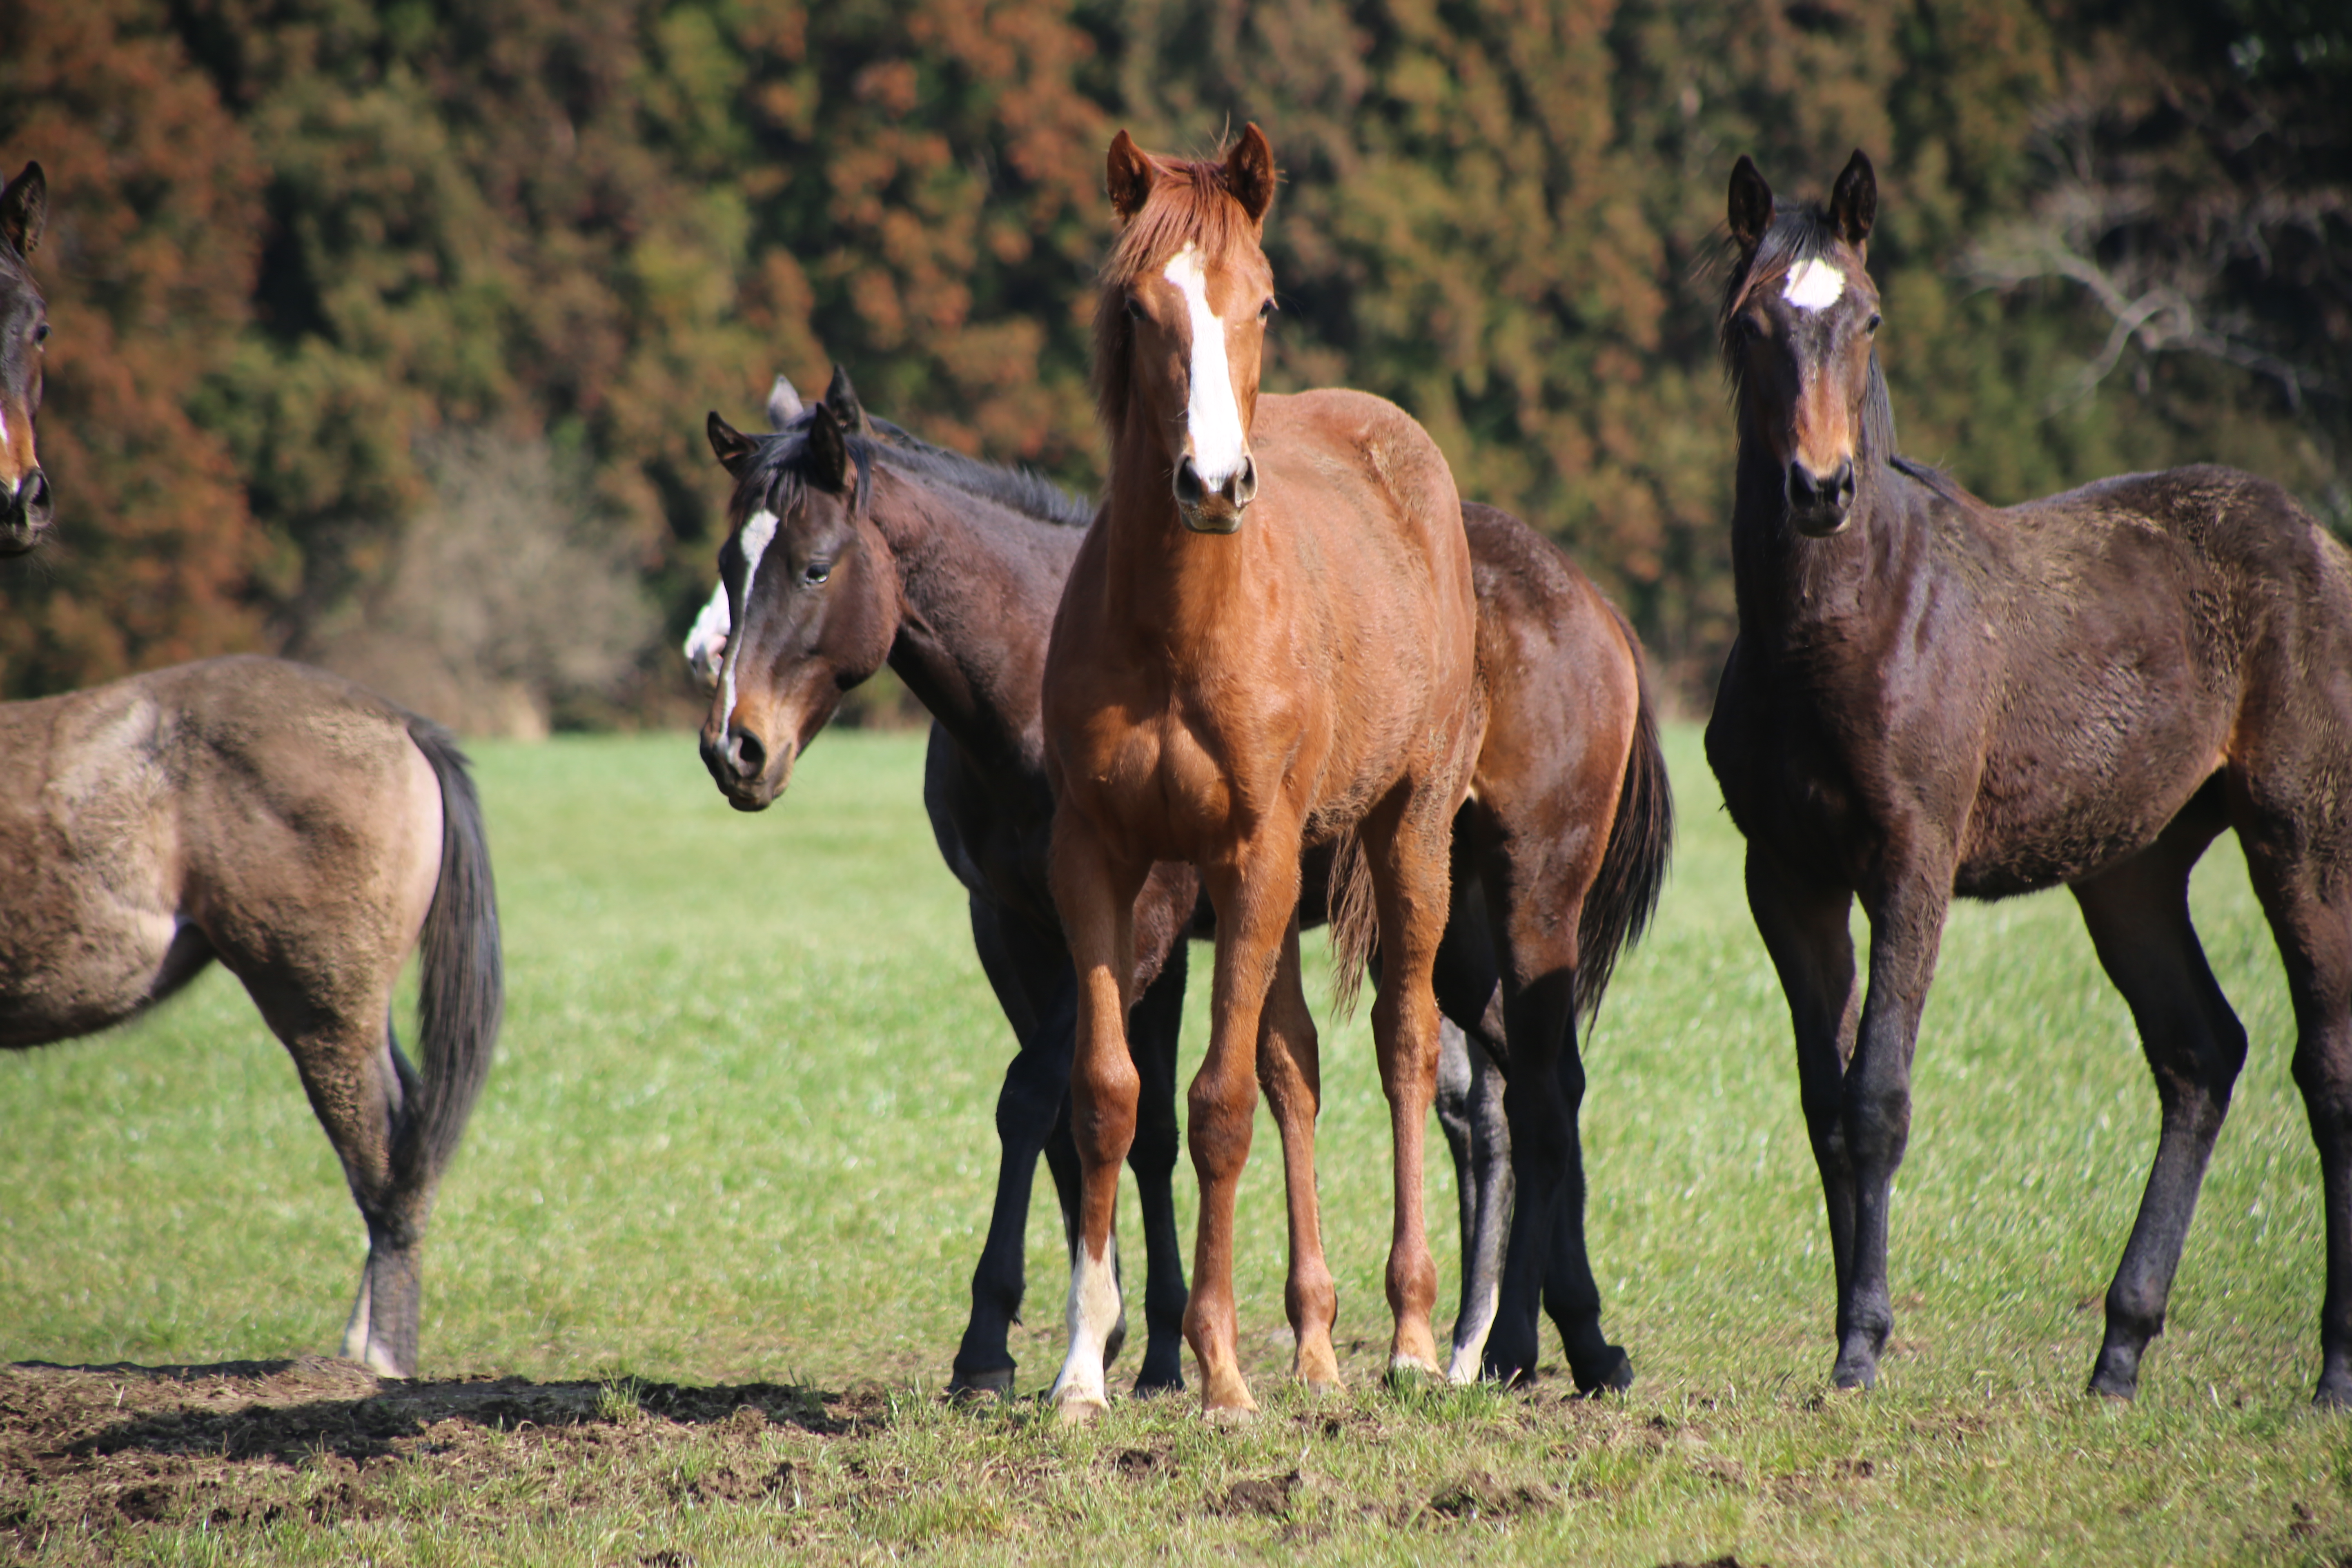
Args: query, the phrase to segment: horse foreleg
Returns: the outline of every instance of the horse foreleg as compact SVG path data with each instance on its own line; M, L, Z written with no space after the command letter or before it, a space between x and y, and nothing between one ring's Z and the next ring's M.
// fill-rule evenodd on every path
M1186 943L1180 933L1162 967L1129 1016L1129 1041L1139 1084L1139 1116L1129 1163L1137 1179L1147 1254L1145 1315L1148 1343L1134 1387L1139 1394L1182 1391L1182 1327L1188 1295L1171 1185L1181 1138L1175 1108L1176 1061L1188 960Z
M1286 930L1294 926L1298 890L1297 847L1294 841L1244 844L1231 861L1201 868L1217 919L1211 1042L1188 1093L1188 1138L1201 1192L1192 1289L1185 1317L1185 1334L1200 1365L1203 1410L1209 1415L1244 1415L1256 1409L1238 1363L1238 1330L1233 1276L1235 1194L1250 1149L1257 1089L1256 1062L1260 1024L1283 952Z
M976 896L970 902L975 950L1017 1041L1017 1053L1007 1066L995 1112L1001 1163L988 1233L971 1279L971 1311L952 1365L950 1391L1011 1394L1017 1370L1008 1342L1010 1325L1017 1321L1025 1288L1025 1243L1030 1198L1038 1154L1057 1130L1067 1143L1066 1108L1076 1023L1076 981L1061 942ZM1075 1203L1065 1198L1066 1234L1072 1233Z
M2158 1091L2161 1110L2159 1142L2133 1230L2105 1298L2105 1336L2088 1384L2092 1392L2125 1399L2136 1395L2139 1363L2148 1343L2162 1331L2168 1298L2203 1179L2248 1047L2246 1035L2212 974L2191 924L2188 904L2189 873L2221 822L2197 823L2192 805L2147 851L2074 889L2101 963L2130 1007Z
M1122 868L1110 863L1090 828L1067 806L1056 813L1051 858L1053 884L1078 983L1075 1057L1070 1082L1071 1130L1080 1163L1079 1225L1067 1306L1069 1349L1051 1394L1065 1420L1083 1420L1106 1408L1105 1363L1108 1339L1121 1308L1111 1241L1119 1168L1134 1140L1139 1082L1126 1040L1125 979L1132 974L1132 904L1149 868Z
M1315 1127L1319 1109L1319 1043L1300 983L1297 921L1294 916L1284 935L1281 957L1261 1024L1257 1050L1257 1079L1265 1091L1283 1146L1289 1247L1285 1306L1295 1336L1294 1377L1313 1386L1338 1388L1341 1383L1332 1340L1337 1291L1323 1252L1314 1163Z
M1893 1183L1907 1147L1911 1109L1910 1076L1919 1019L1937 961L1952 878L1949 861L1928 867L1914 866L1897 873L1872 898L1869 979L1853 1055L1843 1079L1841 1118L1853 1172L1853 1209L1851 1275L1840 1308L1840 1348L1832 1380L1839 1388L1865 1388L1874 1384L1879 1359L1894 1323L1888 1280L1888 1237Z
M1394 1320L1390 1372L1439 1374L1432 1316L1436 1293L1435 1267L1427 1245L1423 1167L1424 1136L1435 1089L1440 1041L1432 973L1448 913L1447 824L1424 795L1402 791L1367 817L1360 828L1372 877L1384 979L1372 1015L1381 1076L1391 1115L1394 1219L1385 1284Z
M1843 1342L1845 1302L1853 1270L1854 1173L1843 1119L1843 1069L1853 1051L1860 1017L1851 925L1852 893L1802 881L1789 873L1766 849L1751 842L1746 862L1746 889L1756 925L1775 966L1790 1006L1800 1076L1801 1102L1823 1192L1832 1247L1833 1279Z

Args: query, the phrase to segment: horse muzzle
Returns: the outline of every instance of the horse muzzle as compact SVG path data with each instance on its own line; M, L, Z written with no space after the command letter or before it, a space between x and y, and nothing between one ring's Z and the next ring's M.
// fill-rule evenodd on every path
M52 529L53 514L50 492L44 471L36 466L18 482L14 494L0 503L0 556L24 554L37 547Z
M1800 532L1810 538L1825 538L1841 532L1849 522L1856 491L1856 478L1852 459L1843 459L1827 475L1816 475L1802 460L1791 460L1785 470L1784 491L1790 519Z
M1230 535L1239 530L1244 511L1254 500L1259 487L1253 456L1244 454L1239 466L1221 485L1211 488L1201 475L1191 454L1186 454L1179 459L1173 474L1172 489L1181 521L1192 531L1215 535Z
M795 761L793 749L788 745L773 755L759 737L740 724L730 722L722 732L713 733L707 726L700 739L699 752L719 790L736 810L748 813L765 810L785 791Z

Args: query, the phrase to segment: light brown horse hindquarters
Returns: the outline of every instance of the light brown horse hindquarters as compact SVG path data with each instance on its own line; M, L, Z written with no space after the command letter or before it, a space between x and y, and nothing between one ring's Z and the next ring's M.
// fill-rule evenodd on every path
M169 668L67 697L0 707L0 1046L24 1047L88 1034L135 1016L175 991L215 956L237 976L290 1056L370 1228L371 1251L344 1340L344 1353L392 1376L415 1370L421 1242L435 1187L487 1072L503 994L494 898L477 799L447 736L337 679L279 660L231 658ZM394 989L406 955L421 946L421 1079L399 1055L388 1030Z
M1155 859L1195 864L1218 917L1213 1040L1189 1097L1191 1144L1202 1191L1194 1284L1185 1320L1211 1413L1253 1408L1238 1366L1232 1273L1234 1193L1248 1150L1261 1034L1296 915L1301 847L1356 831L1367 851L1389 975L1373 1019L1396 1130L1397 1227L1389 1268L1393 1361L1434 1372L1433 1279L1420 1199L1420 1137L1434 1089L1437 1029L1430 972L1446 913L1449 829L1477 742L1472 645L1475 613L1459 507L1442 454L1400 411L1360 394L1260 400L1256 379L1273 282L1257 239L1275 182L1270 148L1253 125L1222 163L1179 163L1143 155L1121 132L1109 155L1109 189L1125 225L1097 310L1097 395L1114 446L1110 494L1073 569L1048 647L1043 703L1056 803L1051 878L1082 985L1071 1113L1082 1165L1081 1238L1070 1293L1071 1349L1054 1393L1066 1416L1102 1407L1102 1344L1117 1300L1108 1251L1118 1172L1134 1131L1137 1083L1123 1034L1133 897ZM1294 1198L1311 1186L1311 1037L1282 1026L1301 1092L1278 1095ZM1334 1310L1317 1237L1295 1232L1290 1305L1302 1350L1328 1332ZM1275 471L1266 440L1296 415L1299 459ZM1311 1203L1292 1208L1297 1228L1313 1229Z

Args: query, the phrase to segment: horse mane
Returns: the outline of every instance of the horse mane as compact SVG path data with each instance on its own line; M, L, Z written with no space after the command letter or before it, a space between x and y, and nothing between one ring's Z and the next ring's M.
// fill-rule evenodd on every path
M1179 159L1150 155L1158 175L1143 205L1123 226L1101 270L1096 316L1094 386L1099 416L1107 428L1116 431L1125 419L1134 326L1124 307L1125 291L1138 279L1178 253L1188 240L1213 257L1241 242L1256 243L1255 226L1227 184L1224 159L1227 148L1221 144L1208 159Z
M1840 241L1824 206L1775 202L1774 217L1744 265L1740 264L1736 240L1727 237L1728 272L1718 316L1718 346L1727 384L1736 404L1743 384L1743 357L1732 329L1735 319L1759 291L1779 282L1802 262L1824 258ZM1937 469L1900 455L1887 384L1874 346L1871 353L1863 407L1862 452L1957 500L1958 486Z
M872 474L883 466L963 493L1049 525L1084 529L1092 521L1092 507L1033 470L990 462L934 446L886 420L869 418L875 433L845 432L845 441L857 475L852 511L862 516L869 505ZM736 487L737 497L751 498L782 519L803 503L810 482L804 469L808 446L804 418L782 433L754 436L755 456Z

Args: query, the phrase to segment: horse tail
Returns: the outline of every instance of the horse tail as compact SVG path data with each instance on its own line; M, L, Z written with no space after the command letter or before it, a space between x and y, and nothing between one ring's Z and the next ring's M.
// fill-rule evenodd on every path
M1352 827L1334 841L1327 896L1335 1017L1343 1020L1352 1016L1360 995L1363 977L1378 936L1378 921L1368 858L1357 832Z
M463 754L446 730L414 715L406 716L410 738L430 763L441 789L444 824L439 879L419 939L420 972L418 1014L423 1081L412 1087L394 1157L404 1177L434 1182L453 1152L487 1078L503 1013L502 951L494 883L480 805Z
M1599 870L1583 903L1579 926L1579 961L1575 1005L1581 1020L1589 1028L1621 953L1641 936L1656 908L1672 847L1674 808L1646 665L1640 644L1622 615L1611 606L1635 665L1637 708L1620 797Z

